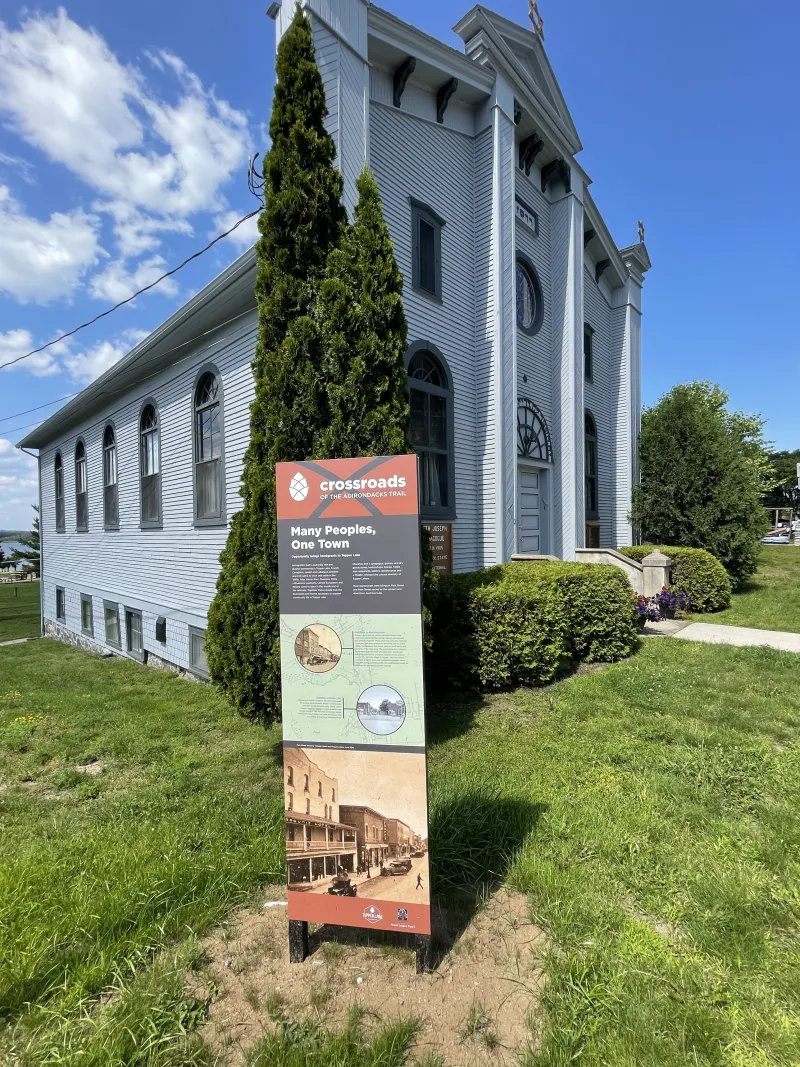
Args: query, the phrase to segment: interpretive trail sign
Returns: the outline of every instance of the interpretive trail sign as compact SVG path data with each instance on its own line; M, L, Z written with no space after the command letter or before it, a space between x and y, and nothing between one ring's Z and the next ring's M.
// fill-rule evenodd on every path
M288 897L292 958L302 959L307 951L307 922L430 935L425 724L417 472L417 457L411 455L277 464L276 471L279 565L283 729Z

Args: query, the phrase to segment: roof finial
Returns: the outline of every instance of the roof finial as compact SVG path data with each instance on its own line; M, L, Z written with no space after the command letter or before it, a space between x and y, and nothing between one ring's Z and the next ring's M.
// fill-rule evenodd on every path
M533 31L542 41L544 39L543 19L539 11L537 0L529 0L529 16Z
M639 219L638 224L638 233L639 243L643 244L645 239L645 229L643 221Z

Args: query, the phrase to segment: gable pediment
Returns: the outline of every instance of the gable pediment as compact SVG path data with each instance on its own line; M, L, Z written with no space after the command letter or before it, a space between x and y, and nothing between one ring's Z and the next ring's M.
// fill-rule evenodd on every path
M546 54L542 38L532 30L511 21L481 6L476 6L454 27L467 45L471 35L477 32L482 24L487 27L504 48L521 80L544 105L561 127L568 140L574 144L576 151L580 150L580 138L561 90Z

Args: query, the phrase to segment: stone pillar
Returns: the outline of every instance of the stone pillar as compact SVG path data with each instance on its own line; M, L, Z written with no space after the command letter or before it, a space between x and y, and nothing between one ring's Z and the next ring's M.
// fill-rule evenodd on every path
M671 578L672 559L659 551L655 550L642 560L643 572L643 596L650 597L657 595L664 586L669 586Z

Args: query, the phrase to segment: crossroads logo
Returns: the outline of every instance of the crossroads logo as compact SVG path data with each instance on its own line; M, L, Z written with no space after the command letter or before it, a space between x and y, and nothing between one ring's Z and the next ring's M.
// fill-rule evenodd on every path
M379 908L378 908L373 905L371 905L363 911L362 916L367 922L374 923L380 922L383 917L382 913Z
M289 487L289 491L291 498L295 501L302 501L307 497L309 489L308 482L301 472L297 472L291 480Z

